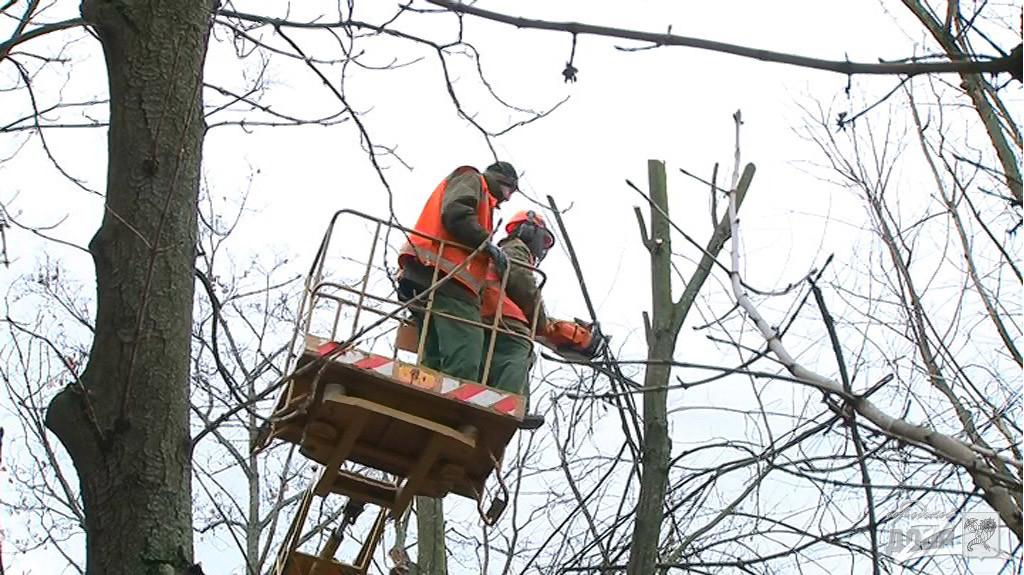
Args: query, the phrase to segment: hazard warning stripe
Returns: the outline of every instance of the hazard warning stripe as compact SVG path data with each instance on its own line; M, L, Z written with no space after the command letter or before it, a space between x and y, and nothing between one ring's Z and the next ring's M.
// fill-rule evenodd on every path
M483 391L483 387L475 384L464 384L450 392L445 394L446 396L465 401L473 397L482 391Z
M462 385L460 381L449 377L443 377L440 392L445 395Z
M489 407L495 404L502 399L504 399L505 395L486 388L466 399L467 402L482 406Z
M317 353L321 358L329 354L341 346L338 342L330 341L325 343L317 348Z
M512 396L506 396L490 407L494 410L503 413L514 414L518 403L517 397Z
M367 355L351 364L361 368L374 371L388 377L393 376L394 366L394 361L387 357L372 355ZM402 383L407 383L403 381Z
M390 359L380 356L370 355L354 362L353 365L365 369L375 369L392 361Z
M432 391L448 398L454 399L485 408L495 412L516 417L522 417L525 402L521 396L492 388L473 382L467 382L441 374L427 368L411 365L382 356L350 349L334 357L335 361L378 373L400 383ZM335 342L326 342L316 347L317 354L322 357L336 351L339 344Z

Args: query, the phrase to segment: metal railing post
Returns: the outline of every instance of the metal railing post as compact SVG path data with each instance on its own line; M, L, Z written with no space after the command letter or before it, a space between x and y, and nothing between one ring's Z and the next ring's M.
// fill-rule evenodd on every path
M381 223L377 222L374 235L363 278L359 298L355 310L351 335L355 334L357 329L359 317L363 302L365 298L365 294L372 268L372 261L375 254L375 249L380 235Z
M510 274L511 266L516 264L509 260L501 279L497 303L495 313L490 328L490 336L488 344L488 349L485 357L483 369L481 375L480 383L486 386L490 370L494 349L496 344L497 328L501 318L508 278Z
M436 290L432 290L428 296L427 304L424 312L417 349L417 366L422 364L429 324L431 317ZM439 264L443 256L447 241L439 239L440 243L437 261L433 267L433 271L431 281L431 286L437 283L440 268Z

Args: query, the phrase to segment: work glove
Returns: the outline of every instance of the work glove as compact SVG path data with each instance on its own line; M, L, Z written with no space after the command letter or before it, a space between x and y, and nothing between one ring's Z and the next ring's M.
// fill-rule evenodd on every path
M496 244L490 243L487 247L487 251L495 267L499 277L503 277L508 267L508 259L505 253Z

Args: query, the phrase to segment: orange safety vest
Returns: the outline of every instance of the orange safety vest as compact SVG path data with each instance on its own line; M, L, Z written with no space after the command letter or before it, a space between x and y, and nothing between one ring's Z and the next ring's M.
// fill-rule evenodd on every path
M481 293L487 280L489 257L486 252L482 252L473 257L469 264L454 274L451 272L469 257L472 251L460 246L453 236L447 231L442 222L442 201L450 178L445 178L435 189L427 201L413 230L425 235L409 234L409 240L400 251L398 258L399 266L404 268L405 262L414 257L423 265L438 268L445 274L452 274L454 279L475 294ZM490 233L492 226L492 213L498 202L489 192L486 180L476 169L468 166L463 166L456 169L452 175L462 173L468 170L476 173L480 177L482 193L486 201L478 203L477 216L480 227Z
M493 267L489 267L487 277L488 281L482 296L481 317L487 322L493 319L496 313L501 287L501 278ZM509 318L518 320L527 325L531 325L521 308L505 293L501 295L503 301L501 311L502 318ZM510 261L509 266L514 265Z

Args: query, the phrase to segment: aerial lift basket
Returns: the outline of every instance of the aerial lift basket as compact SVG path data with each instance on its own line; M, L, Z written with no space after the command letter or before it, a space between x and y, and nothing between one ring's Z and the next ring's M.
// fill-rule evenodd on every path
M522 422L526 403L522 396L452 377L398 358L398 349L422 353L416 329L402 317L409 304L368 291L374 271L373 260L379 243L388 247L380 232L387 229L400 239L415 232L358 212L343 209L333 216L307 280L289 358L287 382L271 416L269 433L255 447L262 450L275 438L298 446L302 455L322 465L317 478L308 488L280 551L273 571L275 575L345 575L366 573L388 517L400 517L415 496L443 497L450 492L475 500L483 520L493 524L507 502L507 490L501 479L500 463L506 446ZM325 264L334 227L340 215L358 216L376 228L361 282L355 286L324 280ZM333 494L349 497L341 523L316 557L297 550L313 498ZM366 503L381 508L353 564L346 564L333 559L347 527L353 524ZM389 355L358 350L354 344L374 329L389 325L398 331ZM485 511L485 484L493 472L501 492ZM344 308L353 315L351 335L341 342L338 333ZM315 316L326 308L334 315L325 322L315 322ZM369 315L379 317L368 328L359 323ZM429 323L432 311L429 297L425 309Z

